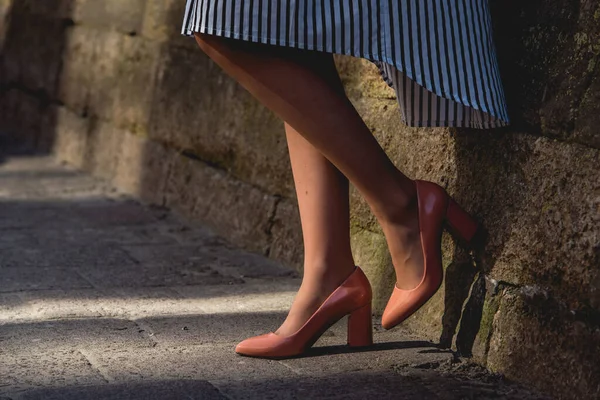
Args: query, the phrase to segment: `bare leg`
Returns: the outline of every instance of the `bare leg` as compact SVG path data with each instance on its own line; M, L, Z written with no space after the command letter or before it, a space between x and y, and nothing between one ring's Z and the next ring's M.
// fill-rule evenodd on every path
M304 271L302 284L286 319L276 333L286 336L296 332L317 309L331 292L337 288L353 271L355 266L350 247L349 204L349 183L347 178L313 146L293 128L285 122L285 130L301 218L304 247ZM344 89L332 58L323 62L316 62L307 56L299 61L330 82L334 88L343 94Z
M347 178L302 136L286 123L286 133L301 218L304 246L304 272L302 284L286 320L276 333L286 336L298 330L323 302L353 271L355 266L350 247L349 216L349 187Z
M415 287L423 275L423 261L419 235L415 188L414 183L394 166L373 136L346 96L341 93L333 82L317 72L330 61L331 55L326 53L304 52L293 49L254 44L196 33L196 39L202 50L260 101L278 115L342 172L358 189L365 198L384 230L398 277L397 287L408 289Z

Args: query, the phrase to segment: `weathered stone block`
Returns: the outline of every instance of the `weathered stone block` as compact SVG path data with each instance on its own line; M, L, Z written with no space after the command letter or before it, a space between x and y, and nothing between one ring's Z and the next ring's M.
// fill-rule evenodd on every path
M219 234L229 239L236 244L257 252L264 253L270 244L270 239L268 230L270 217L275 211L276 198L246 183L237 180L224 172L211 167L205 164L183 156L177 156L174 161L172 169L169 175L166 192L166 205L186 214L197 218L206 223Z
M160 52L159 44L137 37L131 37L108 30L104 30L82 26L78 26L70 30L65 51L63 71L60 78L59 91L59 99L79 113L94 115L110 121L118 127L142 134L147 132L153 88L156 61Z
M589 94L591 81L599 76L600 45L599 2L579 0L567 1L545 0L531 2L513 0L506 2L493 4L494 26L499 61L514 129L536 131L548 137L577 142L600 148L600 131L589 129L600 110L599 103L583 101Z
M550 289L570 304L574 310L589 306L595 289L594 282L598 275L598 245L600 241L600 176L597 169L600 164L600 151L575 144L570 145L542 138L537 139L523 135L504 142L514 144L513 156L496 165L505 171L493 192L494 196L486 207L485 218L492 236L486 261L494 279L519 284L537 285ZM501 160L500 148L490 148L486 158ZM522 162L515 162L519 157ZM512 157L514 162L508 164Z
M98 115L102 118L111 120L115 126L143 135L147 133L154 90L155 67L160 51L159 45L139 37L131 37L108 31L97 31L97 37L94 43L94 55L93 80L90 87L90 113Z
M83 168L93 174L109 181L113 180L117 172L117 167L121 153L124 147L123 144L126 139L127 132L118 129L109 123L101 121L93 117L90 121L90 129L86 146L86 153Z
M67 26L63 20L48 18L42 15L16 13L10 15L10 21L5 34L4 45L2 51L1 65L2 75L1 83L17 82L31 90L45 92L51 99L55 93L57 80L61 64L61 59Z
M366 98L367 99L396 100L395 91L386 84L375 64L365 59L358 59L355 57L335 54L334 58L337 69L347 94L351 98L356 102Z
M164 142L178 149L185 149L203 160L226 170L237 178L258 186L271 193L290 197L294 194L283 125L280 119L259 103L244 89L230 78L199 49L193 51L176 47L168 47L160 63L153 108L151 138Z
M142 35L153 40L157 40L163 42L168 42L173 45L190 47L198 50L198 46L193 38L189 38L181 35L181 30L185 9L186 3L178 0L147 0L145 6L143 23L142 28Z
M174 151L160 144L136 135L120 132L119 137L119 156L114 175L113 182L116 186L139 197L143 200L154 204L163 205L168 176L174 156Z
M96 115L104 119L109 119L114 102L115 95L114 91L117 87L116 71L124 37L118 33L107 30L102 30L89 27L83 27L78 34L82 36L83 46L89 47L84 52L83 57L90 57L89 64L83 63L81 71L81 75L85 78L84 83L87 87L87 102L85 103L88 115ZM64 84L69 85L71 84L67 77ZM78 86L78 82L73 82L73 85Z
M4 0L0 2L0 8L2 8L2 3L7 4L10 8L10 13L14 15L40 15L49 18L61 19L70 18L75 8L76 4L85 0L47 0L43 1L33 0Z
M151 143L148 139L125 132L121 132L120 137L121 144L118 161L113 182L117 187L131 194L139 196L144 192L144 176L151 171L146 171L146 150ZM157 189L164 189L166 173L156 179L161 183L157 183Z
M90 126L90 120L79 116L68 109L64 107L56 107L53 112L56 117L54 131L55 136L53 146L53 152L59 160L67 162L77 167L84 167L86 160L87 149L88 143L88 137Z
M572 313L561 301L534 290L524 289L522 290L507 290L502 297L499 309L494 318L494 325L488 358L488 366L495 371L501 371L510 379L529 382L538 388L559 398L580 399L597 399L600 395L600 366L598 360L600 345L600 331L596 322L586 322L580 315Z
M147 135L149 130L148 124L150 120L156 87L155 77L158 58L161 52L161 48L157 43L137 37L124 36L122 44L121 53L117 59L114 82L116 86L113 92L114 101L110 117L115 125L124 128L141 135Z
M98 31L81 26L75 26L67 31L65 47L63 54L63 64L58 84L57 97L62 103L79 114L84 115L87 111L93 83L96 75L98 58L94 52L95 48L94 44L98 39Z
M0 128L3 132L20 139L29 144L35 145L41 127L42 113L42 106L38 98L25 93L17 89L12 89L0 93Z
M94 0L77 0L76 6L73 12L73 19L77 22L86 25L94 25L104 28L115 29L123 33L134 34L140 32L143 18L143 12L146 0L104 0L100 1Z

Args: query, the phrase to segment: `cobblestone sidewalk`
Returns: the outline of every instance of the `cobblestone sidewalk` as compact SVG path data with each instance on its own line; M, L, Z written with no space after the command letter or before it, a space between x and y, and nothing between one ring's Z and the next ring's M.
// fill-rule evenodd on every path
M400 330L383 331L376 326L376 345L367 351L348 351L345 346L345 326L343 320L326 333L306 357L280 361L246 358L235 355L233 348L239 340L274 329L284 318L300 281L294 273L274 262L235 248L203 227L181 219L166 210L144 206L120 194L101 181L53 161L51 157L32 154L1 142L0 153L0 399L351 399L537 399L542 397L510 383Z

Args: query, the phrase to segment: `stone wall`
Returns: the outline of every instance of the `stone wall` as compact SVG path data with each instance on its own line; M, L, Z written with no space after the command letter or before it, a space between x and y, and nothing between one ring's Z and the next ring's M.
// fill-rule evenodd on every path
M600 2L596 0L509 0L492 3L500 61L513 124L507 129L484 131L461 129L416 129L403 127L393 91L384 84L374 66L367 61L335 56L349 96L393 161L411 177L437 181L485 224L491 234L484 252L468 255L446 234L442 237L446 278L443 290L405 324L420 335L440 342L515 380L527 382L559 398L598 398L600 391L600 129ZM200 220L241 246L301 269L302 243L282 122L227 76L198 49L193 39L179 36L184 0L0 0L0 129L17 134L60 159L88 170L147 202L172 208L192 219ZM357 263L365 267L374 287L376 309L381 312L395 280L383 236L365 203L353 191L352 240Z

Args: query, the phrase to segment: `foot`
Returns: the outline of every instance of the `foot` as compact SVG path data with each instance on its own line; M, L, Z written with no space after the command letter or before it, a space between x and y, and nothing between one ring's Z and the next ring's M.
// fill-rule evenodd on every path
M289 336L297 332L317 310L329 296L334 291L339 287L354 270L355 266L352 264L351 268L349 267L343 269L336 265L337 271L334 273L310 276L305 275L300 288L297 294L286 319L279 329L275 333L282 336ZM333 268L324 268L326 272ZM308 270L305 266L305 271Z
M420 235L418 208L416 193L414 198L403 212L403 216L400 221L389 221L382 224L390 252L397 278L396 285L399 289L408 290L413 289L419 285L424 275L424 259Z

